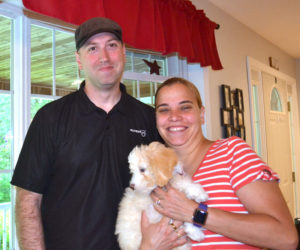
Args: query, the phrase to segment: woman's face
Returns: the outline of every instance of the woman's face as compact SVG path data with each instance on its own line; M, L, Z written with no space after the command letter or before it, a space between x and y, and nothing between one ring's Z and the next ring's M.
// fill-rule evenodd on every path
M179 82L172 85L163 87L159 92L156 101L156 117L157 129L164 140L170 147L174 148L192 144L196 140L203 136L201 126L204 122L204 107L199 108L196 98L192 91L187 87Z

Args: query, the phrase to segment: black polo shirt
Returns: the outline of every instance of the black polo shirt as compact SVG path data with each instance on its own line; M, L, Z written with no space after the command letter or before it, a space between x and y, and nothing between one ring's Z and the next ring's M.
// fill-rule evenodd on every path
M38 111L30 126L14 172L11 184L43 195L42 204L42 217L47 249L54 250L58 249L69 250L83 249L87 250L112 249L118 249L118 245L114 234L115 224L119 202L122 196L124 188L128 186L130 177L127 158L129 153L135 145L148 144L152 141L160 139L156 130L154 109L126 94L125 86L121 84L122 95L120 100L111 111L107 113L93 104L86 95L83 89L84 82L80 90L48 104Z

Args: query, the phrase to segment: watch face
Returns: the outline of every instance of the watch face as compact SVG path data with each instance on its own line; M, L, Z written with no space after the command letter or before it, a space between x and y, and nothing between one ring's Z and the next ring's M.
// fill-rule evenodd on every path
M207 214L207 212L198 208L197 208L194 213L193 220L193 222L197 224L204 225L206 220Z

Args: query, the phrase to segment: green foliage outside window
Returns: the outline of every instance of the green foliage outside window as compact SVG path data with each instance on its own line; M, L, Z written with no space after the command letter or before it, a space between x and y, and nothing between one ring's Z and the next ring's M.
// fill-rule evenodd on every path
M36 97L32 97L31 100L31 119L33 119L33 118L39 109L45 105L46 104L52 101L51 99L40 98Z
M0 170L10 169L10 165L11 139L11 106L10 95L0 94L0 147ZM1 187L0 190L2 190Z

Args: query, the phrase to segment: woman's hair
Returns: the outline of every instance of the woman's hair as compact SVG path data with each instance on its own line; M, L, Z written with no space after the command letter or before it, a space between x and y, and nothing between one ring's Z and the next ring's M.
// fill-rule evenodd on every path
M163 82L158 88L155 95L155 105L156 107L156 102L159 92L162 88L166 86L170 86L177 83L181 84L185 86L189 89L190 89L193 94L194 92L194 94L196 98L197 103L200 109L202 106L202 101L198 90L195 85L191 82L183 78L175 77L172 78L170 78Z

